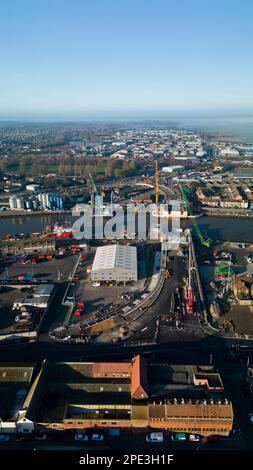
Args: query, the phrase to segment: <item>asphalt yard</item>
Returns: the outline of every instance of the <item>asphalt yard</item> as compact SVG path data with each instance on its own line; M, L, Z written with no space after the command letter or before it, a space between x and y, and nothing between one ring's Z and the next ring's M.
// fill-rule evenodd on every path
M172 271L172 276L166 279L164 283L163 288L155 302L136 320L131 323L131 329L134 333L133 337L126 341L130 344L137 341L140 342L151 341L155 339L157 327L157 320L159 320L159 328L157 338L157 342L166 342L175 340L188 341L203 335L199 327L198 321L196 315L187 315L182 307L181 310L181 317L182 321L180 327L177 327L175 320L175 314L173 306L173 300L176 290L180 290L183 302L183 287L187 274L187 267L186 258L181 256L175 256L169 261L169 266Z
M2 280L9 278L16 278L22 275L28 275L33 276L35 280L43 280L47 279L51 281L66 280L70 274L73 270L79 256L78 254L71 255L49 261L43 261L39 263L35 264L22 264L19 262L12 263L8 268L1 273L0 278Z

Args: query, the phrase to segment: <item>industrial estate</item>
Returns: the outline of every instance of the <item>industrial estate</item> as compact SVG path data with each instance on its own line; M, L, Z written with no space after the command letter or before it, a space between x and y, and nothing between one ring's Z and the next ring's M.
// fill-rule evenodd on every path
M2 127L0 131L0 375L0 441L4 448L34 448L40 440L40 449L50 449L56 439L60 446L92 449L94 445L116 448L152 448L153 443L169 448L190 449L251 449L253 432L253 384L252 379L253 321L253 242L248 235L253 213L253 146L222 135L199 133L178 128L168 123L153 124L142 123L101 126L95 124ZM91 236L76 236L75 225L88 214L92 219ZM231 226L229 237L211 227L214 220ZM130 232L126 221L129 209L135 214ZM123 226L117 231L117 210L123 214ZM102 225L102 236L95 236L99 220ZM146 220L145 231L140 233L141 217ZM114 236L105 237L109 223ZM151 220L155 221L156 237L151 229ZM235 225L243 227L233 235ZM173 233L175 219L179 223Z

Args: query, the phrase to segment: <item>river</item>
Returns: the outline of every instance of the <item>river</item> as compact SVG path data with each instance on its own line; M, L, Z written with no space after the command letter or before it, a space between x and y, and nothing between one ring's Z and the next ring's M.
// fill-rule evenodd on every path
M196 220L204 236L208 236L214 240L219 240L223 241L227 240L253 243L253 219L237 219L226 217L227 218L206 216ZM59 215L46 215L44 216L33 216L31 217L27 216L13 217L0 219L0 237L10 234L30 233L35 232L41 232L48 225L53 225L59 219ZM190 226L191 222L189 221L182 221L182 227ZM74 220L71 216L64 216L60 220Z

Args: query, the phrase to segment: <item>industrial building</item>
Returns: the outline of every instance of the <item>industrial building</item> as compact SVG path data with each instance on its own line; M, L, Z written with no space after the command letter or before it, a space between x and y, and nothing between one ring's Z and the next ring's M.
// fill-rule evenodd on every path
M137 281L138 276L137 261L137 248L132 246L115 244L116 245L110 245L97 248L91 272L91 281L114 281L118 282Z
M23 239L3 240L0 243L0 250L3 255L22 255L43 254L47 254L55 252L56 248L56 244L55 239L49 237L47 238L44 237Z
M22 339L28 338L32 341L36 340L41 326L47 313L56 292L55 285L53 284L43 284L35 285L31 284L29 287L29 295L23 298L21 292L17 292L17 297L13 302L12 306L7 309L3 319L1 319L0 338L0 342ZM12 288L18 287L18 289L27 288L29 284L25 283L25 284L11 285Z
M138 355L128 362L98 363L93 362L83 363L53 363L45 359L16 415L23 419L23 432L31 432L36 429L48 432L90 428L102 429L117 428L139 430L148 428L205 435L219 434L227 437L233 429L233 413L232 404L225 398L223 385L220 375L209 365L174 365L148 362L144 357Z
M34 364L26 364L28 365L21 364L17 365L13 364L0 364L0 394L1 398L0 405L0 433L10 433L23 432L24 428L22 427L26 424L26 420L23 420L20 411L31 386L33 380L34 370Z
M55 289L55 285L53 284L42 284L35 288L33 294L28 297L26 297L23 299L13 303L13 309L20 309L21 307L32 308L38 308L47 309L52 299L52 295L53 295Z
M41 207L42 209L57 210L63 210L64 208L64 200L62 196L49 194L47 193L39 193L38 195L38 199Z
M26 190L32 192L36 192L40 189L40 185L32 183L27 185L26 186Z
M35 210L39 209L54 210L64 210L64 200L62 196L58 195L53 195L46 193L40 193L36 196L31 196L26 200L22 197L11 196L9 199L9 204L10 210ZM32 187L34 185L28 185Z
M185 170L185 167L181 165L173 165L175 166L170 166L162 167L162 172L167 173L181 172Z
M253 305L253 276L249 277L232 275L232 289L238 304L241 305L246 305L250 306Z

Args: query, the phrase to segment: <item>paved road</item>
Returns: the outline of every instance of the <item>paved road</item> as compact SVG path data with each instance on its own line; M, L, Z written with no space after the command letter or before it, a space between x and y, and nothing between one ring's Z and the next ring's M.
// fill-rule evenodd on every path
M14 449L31 450L57 450L61 449L68 450L98 451L109 450L120 450L136 452L142 455L143 451L153 452L184 450L215 450L234 449L243 450L243 445L240 436L236 435L229 438L221 437L218 443L213 444L201 442L175 442L171 440L171 433L164 432L164 443L150 443L146 442L146 436L147 432L142 430L132 431L122 431L119 437L110 437L105 429L104 433L104 441L100 442L94 442L90 441L81 443L74 440L74 434L63 434L61 438L57 443L49 438L44 441L33 439L16 443L15 437L11 437L11 440L7 443L1 444L1 448L8 450Z

